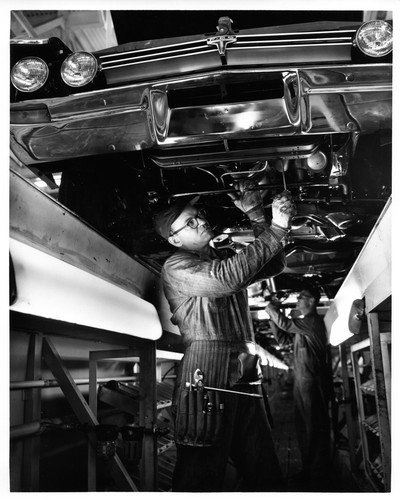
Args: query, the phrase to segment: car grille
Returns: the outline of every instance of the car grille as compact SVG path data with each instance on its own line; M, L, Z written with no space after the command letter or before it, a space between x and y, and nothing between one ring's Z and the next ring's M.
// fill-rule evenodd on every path
M342 30L282 33L270 34L239 34L235 36L235 41L229 44L226 49L226 61L228 66L247 66L257 64L272 64L281 65L305 63L349 61L355 28ZM222 63L216 45L208 45L206 35L203 40L189 40L152 47L129 50L116 54L100 54L101 67L109 84L116 84L129 81L166 76L221 67Z

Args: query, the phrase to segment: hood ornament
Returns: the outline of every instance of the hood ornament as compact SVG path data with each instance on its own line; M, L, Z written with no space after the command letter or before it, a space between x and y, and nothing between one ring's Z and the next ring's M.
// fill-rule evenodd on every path
M219 18L218 22L217 31L216 35L207 39L207 45L215 45L217 48L223 65L227 65L226 50L228 44L235 43L237 39L236 35L235 35L231 25L234 22L227 16Z

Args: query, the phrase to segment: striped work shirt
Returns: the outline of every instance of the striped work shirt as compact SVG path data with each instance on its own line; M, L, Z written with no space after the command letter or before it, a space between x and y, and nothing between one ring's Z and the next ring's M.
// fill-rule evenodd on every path
M285 265L281 242L288 232L274 223L262 225L260 234L240 252L229 256L211 248L209 254L203 255L188 250L179 250L166 261L161 272L165 294L168 300L172 314L171 321L179 327L185 347L185 351L180 370L183 387L192 380L194 371L198 368L204 372L206 385L224 388L229 385L229 377L228 368L233 355L244 351L255 354L255 344L253 327L248 303L247 288L262 268L270 276L279 274Z

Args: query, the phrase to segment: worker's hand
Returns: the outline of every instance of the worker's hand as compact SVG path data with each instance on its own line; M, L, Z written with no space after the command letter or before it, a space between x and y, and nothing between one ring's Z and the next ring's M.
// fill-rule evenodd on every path
M266 303L271 303L276 305L279 307L281 304L281 299L285 300L287 298L288 294L282 291L272 292L268 292L262 295Z
M228 193L236 207L244 213L248 213L258 209L262 210L263 199L268 192L264 189L260 189L260 186L262 186L266 183L266 179L264 171L257 172L258 166L251 169L256 172L250 176L252 177L238 178L234 183L235 193Z
M273 322L272 318L276 318L277 314L281 313L282 311L280 305L277 304L272 302L267 302L264 308L269 320Z
M269 312L270 311L274 311L279 310L279 305L277 303L271 302L267 302L265 306L265 310L268 314Z
M291 222L292 218L296 213L296 207L292 200L292 197L289 191L283 191L282 193L275 196L273 200L272 207L272 221L279 226L287 229L291 227Z

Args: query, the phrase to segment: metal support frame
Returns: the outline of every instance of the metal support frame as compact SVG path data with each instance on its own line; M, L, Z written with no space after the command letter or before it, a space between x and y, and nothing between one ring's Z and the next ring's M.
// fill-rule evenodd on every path
M389 351L389 346L391 343L391 339L386 339L385 337L381 339L381 344L383 367L383 371L384 379L386 394L387 407L389 423L389 427L391 430L391 372L390 368L391 364L391 355Z
M391 485L391 438L389 413L390 389L386 385L386 381L390 376L384 364L384 360L388 362L388 356L382 356L382 343L385 347L390 341L390 334L380 332L378 317L378 312L367 312L367 319L369 334L369 338L351 346L352 362L355 380L360 431L365 470L372 485L376 488L370 477L371 470L368 441L363 428L363 423L366 418L364 407L360 376L357 361L357 353L365 349L370 349L372 373L375 383L375 398L378 423L378 432L381 451L381 455L383 478L383 488L385 492L390 491Z
M98 421L66 368L52 342L48 337L43 337L43 354L46 363L59 383L64 394L71 406L80 423L92 426L98 425ZM116 455L110 460L110 471L113 478L125 491L139 491L130 477L118 456ZM93 441L94 437L92 433L88 433L91 444L90 448L94 445Z
M364 405L360 388L361 384L360 371L359 373L358 365L357 352L369 346L369 339L366 339L356 344L351 346L351 358L353 369L356 396L358 412L358 416L360 432L360 436L362 451L364 462L366 461L366 455L368 452L368 447L366 438L365 434L363 430L363 422L365 419ZM364 467L366 468L365 462Z
M42 379L38 380L29 380L14 382L10 382L10 391L37 388L46 389L55 387L59 387L57 380L51 379L47 379L45 380ZM135 375L131 376L127 376L113 377L113 380L124 382L130 382L138 380L138 376ZM89 385L89 378L82 378L76 379L75 377L74 381L76 385ZM98 379L99 384L100 383L109 381L109 377Z
M157 410L156 377L156 346L155 342L148 342L146 346L143 342L140 352L140 379L139 391L141 403L139 420L140 424L144 426L143 458L141 462L141 472L143 483L143 491L157 491L158 487L157 448L156 419Z
M23 490L31 492L39 491L40 438L38 435L31 435L24 440L23 447L23 456L22 471ZM26 372L26 379L38 380L41 376L42 334L36 333L30 337ZM41 390L37 388L25 389L24 425L32 422L40 420L41 412Z
M345 412L346 425L347 429L347 433L349 445L349 452L350 466L352 473L356 472L357 467L356 460L356 442L354 428L354 424L352 415L351 400L349 378L347 368L347 352L345 343L341 343L339 347L340 356L342 368L342 376L344 396Z
M97 416L97 364L100 360L122 358L132 358L139 359L140 370L139 373L139 425L144 427L143 448L143 456L140 463L141 485L141 491L157 491L157 443L155 431L156 413L156 355L154 342L149 341L147 342L141 342L139 347L134 349L120 349L114 350L92 351L89 354L89 406L94 415ZM90 491L94 491L96 476L96 464L94 452L89 449L88 478L90 486Z
M381 338L378 314L377 312L371 312L367 314L368 327L371 344L371 359L372 369L375 381L375 396L377 411L379 430L379 436L381 448L381 454L383 470L384 491L390 491L391 469L391 438L389 412L387 394L385 380L385 375L382 355Z

